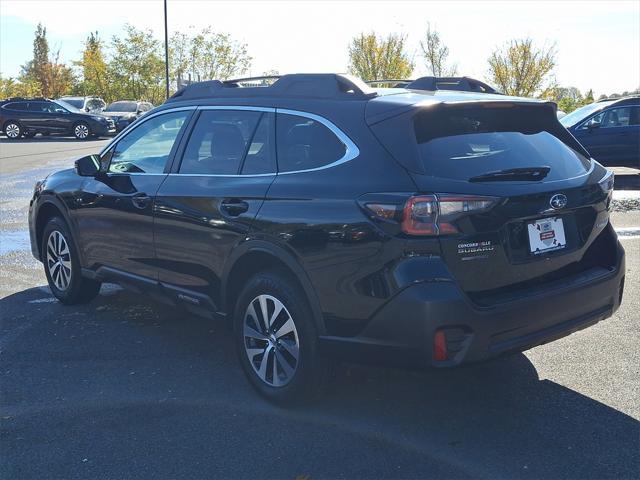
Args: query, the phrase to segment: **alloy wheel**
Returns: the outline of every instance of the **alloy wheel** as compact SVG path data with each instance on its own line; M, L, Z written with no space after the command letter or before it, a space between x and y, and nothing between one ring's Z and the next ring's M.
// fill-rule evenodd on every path
M68 290L71 280L72 271L71 266L71 258L68 244L62 233L55 229L49 236L47 241L46 262L49 274L52 282L60 291Z
M13 123L10 124L5 127L5 133L7 137L14 139L19 137L20 135L20 128L17 124Z
M300 348L298 335L294 320L282 302L270 295L260 295L250 302L244 317L243 328L244 347L250 363L255 372L261 380L270 386L279 387L287 385L293 377L298 366Z
M89 130L87 126L83 124L80 124L75 127L74 132L75 136L79 139L86 139L89 135Z

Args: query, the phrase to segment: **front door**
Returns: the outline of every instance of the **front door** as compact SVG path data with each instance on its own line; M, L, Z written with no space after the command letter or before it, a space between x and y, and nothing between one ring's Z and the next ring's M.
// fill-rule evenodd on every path
M155 242L160 281L189 297L189 301L215 308L219 303L220 278L226 261L234 247L245 238L275 176L274 128L273 109L236 109L232 107L205 109L199 113L179 163L158 190L155 206Z
M152 279L157 279L157 269L154 264L153 219L153 204L156 193L167 175L165 169L169 164L185 123L192 112L184 110L156 115L144 122L124 136L102 156L103 167L106 171L95 178L88 178L82 189L76 196L75 215L84 262L87 267L95 269L101 266Z

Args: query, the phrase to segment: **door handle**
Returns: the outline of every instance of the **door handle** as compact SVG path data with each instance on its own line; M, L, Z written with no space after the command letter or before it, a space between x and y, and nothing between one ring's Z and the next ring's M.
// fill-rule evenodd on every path
M237 199L224 199L221 204L221 209L229 215L234 216L238 216L248 211L250 205L245 201Z
M135 207L140 209L144 209L148 207L151 201L151 197L150 197L145 193L140 193L133 195L131 198L132 203Z

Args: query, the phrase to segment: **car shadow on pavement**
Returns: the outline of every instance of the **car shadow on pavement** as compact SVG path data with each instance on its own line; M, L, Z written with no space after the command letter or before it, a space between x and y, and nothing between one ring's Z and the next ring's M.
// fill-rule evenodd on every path
M314 478L459 478L463 477L556 478L632 478L638 473L638 422L624 413L549 380L539 378L534 365L522 354L462 369L413 372L353 365L338 365L323 396L306 405L285 409L266 404L248 385L237 362L229 326L144 300L118 288L104 288L100 297L86 306L66 307L59 304L42 288L31 288L0 300L2 315L0 349L3 366L1 444L4 453L0 471L4 478L55 476L68 478L93 476L263 478L304 475ZM284 463L249 454L262 449L289 459Z

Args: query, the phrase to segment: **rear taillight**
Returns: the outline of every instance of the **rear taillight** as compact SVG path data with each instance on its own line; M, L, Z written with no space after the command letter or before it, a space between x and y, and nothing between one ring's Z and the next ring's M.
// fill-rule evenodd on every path
M404 233L411 235L419 235L423 236L452 234L459 232L454 222L467 214L476 213L490 208L497 202L497 198L481 196L461 195L437 194L436 195L411 196L404 206L402 222L402 229Z

